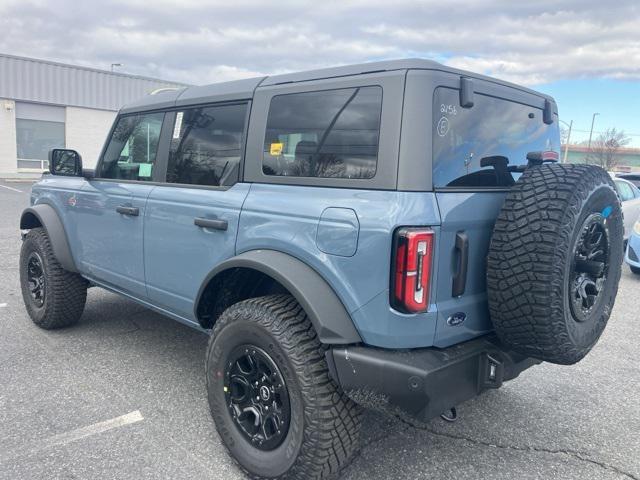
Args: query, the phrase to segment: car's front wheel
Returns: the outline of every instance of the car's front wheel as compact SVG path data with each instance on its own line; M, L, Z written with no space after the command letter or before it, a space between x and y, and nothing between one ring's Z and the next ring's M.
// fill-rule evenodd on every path
M640 275L640 269L639 267L631 266L631 265L629 266L632 273L636 275Z
M23 299L28 313L33 322L40 327L46 329L60 328L74 324L80 319L85 305L87 288L87 281L76 273L65 270L55 258L49 237L43 228L34 228L28 232L23 242L20 255L20 280Z
M218 432L231 455L252 478L290 478L321 479L334 477L353 455L358 443L361 409L341 392L330 377L324 355L326 349L319 341L310 321L296 300L288 295L269 295L240 302L227 309L215 324L207 352L206 373L209 404Z

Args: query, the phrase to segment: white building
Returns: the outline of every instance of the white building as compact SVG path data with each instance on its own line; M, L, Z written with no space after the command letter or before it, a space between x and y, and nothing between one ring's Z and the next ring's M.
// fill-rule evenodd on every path
M84 164L88 167L94 166L117 111L124 105L161 88L183 87L184 85L155 79L9 55L0 54L0 178L26 176L40 173L47 168L47 155L50 148L61 147L75 149L82 155Z

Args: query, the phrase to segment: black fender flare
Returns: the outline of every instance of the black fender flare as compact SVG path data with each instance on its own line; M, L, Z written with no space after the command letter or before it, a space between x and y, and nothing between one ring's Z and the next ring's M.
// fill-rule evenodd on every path
M54 255L62 267L66 270L78 273L71 251L65 229L59 216L55 209L51 206L47 204L39 204L25 209L22 213L20 220L20 230L27 230L42 226L45 230L51 243Z
M362 339L356 330L350 315L333 289L314 269L293 256L275 250L252 250L238 255L221 263L208 274L201 286L195 301L194 310L197 319L197 309L202 295L209 282L224 271L236 268L244 268L256 270L274 279L287 289L300 304L313 324L320 341L324 344L346 344L361 343Z

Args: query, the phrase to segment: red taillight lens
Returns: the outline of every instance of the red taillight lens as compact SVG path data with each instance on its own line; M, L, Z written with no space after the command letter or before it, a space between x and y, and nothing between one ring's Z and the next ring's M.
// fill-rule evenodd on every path
M420 228L402 228L396 231L394 242L392 282L392 301L393 307L399 310L411 313L425 312L428 308L434 234L430 229Z
M543 151L542 154L542 160L545 161L558 161L559 159L559 155L557 152L553 151Z

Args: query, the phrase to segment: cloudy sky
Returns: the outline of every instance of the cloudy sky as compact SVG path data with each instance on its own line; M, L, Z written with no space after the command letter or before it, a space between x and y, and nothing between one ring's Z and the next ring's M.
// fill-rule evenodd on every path
M120 71L197 84L350 63L402 57L423 57L530 86L556 96L563 121L574 120L576 139L588 136L592 112L599 112L595 130L616 126L632 134L633 146L640 146L640 4L639 0L565 0L497 1L447 0L408 1L400 0L306 1L230 0L225 1L111 0L91 1L73 0L0 0L0 52L42 58L108 69L111 63L123 63Z

